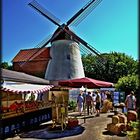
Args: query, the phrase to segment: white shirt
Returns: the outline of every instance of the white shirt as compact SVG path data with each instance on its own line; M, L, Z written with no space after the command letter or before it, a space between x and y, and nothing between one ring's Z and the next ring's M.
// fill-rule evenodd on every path
M134 95L127 95L126 99L125 103L126 101L127 107L127 108L131 109L135 109L136 108L136 104L134 103L136 103L136 99Z

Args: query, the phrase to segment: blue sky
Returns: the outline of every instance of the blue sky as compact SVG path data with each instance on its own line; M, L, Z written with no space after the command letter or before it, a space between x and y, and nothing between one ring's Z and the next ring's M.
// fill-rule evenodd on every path
M76 27L71 27L74 32L89 43L102 53L109 53L113 51L125 53L135 59L138 59L138 0L103 0L80 24ZM53 33L57 27L57 26L52 23L37 12L27 4L33 0L2 0L2 61L11 62L17 53L22 49L26 49L33 48L44 39ZM36 0L54 15L61 20L61 23L65 23L79 10L90 0Z

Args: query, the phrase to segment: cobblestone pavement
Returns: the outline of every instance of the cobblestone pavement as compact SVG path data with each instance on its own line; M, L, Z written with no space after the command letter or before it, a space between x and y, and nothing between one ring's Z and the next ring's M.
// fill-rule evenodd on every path
M109 112L109 113L102 114L98 117L93 116L95 115L91 115L87 117L86 116L85 123L83 117L84 116L79 116L78 118L80 125L84 127L86 129L81 134L73 136L66 137L55 139L56 140L129 140L127 136L123 135L125 136L121 136L113 135L109 134L106 129L108 123L111 123L111 117L108 117L114 114L112 113ZM17 140L38 140L40 139L30 138L22 138L20 139ZM76 115L76 111L75 113L70 114L72 115ZM12 140L16 140L16 137L13 139ZM7 140L11 140L12 139L10 138ZM42 138L41 140L43 140Z

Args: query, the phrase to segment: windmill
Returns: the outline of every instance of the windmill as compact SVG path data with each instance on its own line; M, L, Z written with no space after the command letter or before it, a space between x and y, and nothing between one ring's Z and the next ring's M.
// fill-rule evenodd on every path
M100 55L100 52L90 45L84 40L77 35L71 30L69 26L73 24L77 25L102 1L100 0L92 0L90 1L64 24L60 24L59 20L48 11L36 1L35 0L31 2L30 1L29 6L30 6L42 15L48 19L54 24L58 26L58 27L54 33L53 36L46 40L40 45L40 49L32 55L29 59L29 61L33 59L33 57L37 54L49 43L51 43L51 45L50 54L51 58L48 65L45 76L45 79L49 80L51 83L56 84L59 80L63 80L76 78L80 78L85 77L81 58L80 49L83 51L87 51L88 52L93 53L96 55ZM82 46L82 48L80 48L80 43Z

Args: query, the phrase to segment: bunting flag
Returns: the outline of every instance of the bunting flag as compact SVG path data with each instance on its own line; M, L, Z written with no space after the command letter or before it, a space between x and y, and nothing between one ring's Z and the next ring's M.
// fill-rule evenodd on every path
M3 84L1 87L1 91L9 92L18 94L22 93L26 94L27 93L41 93L45 92L49 90L53 87L55 86L51 85L43 85L31 84L19 83L21 84L17 83L13 83L15 84L7 84L9 85Z

